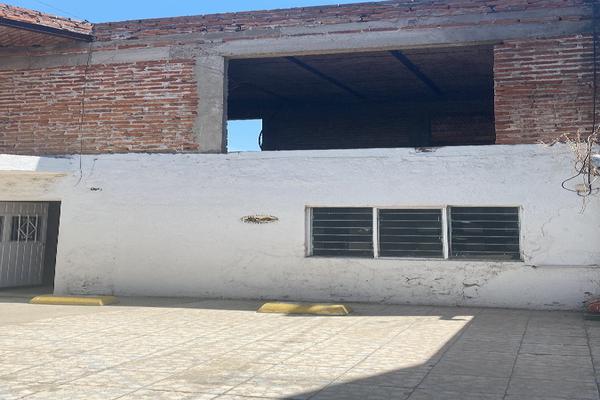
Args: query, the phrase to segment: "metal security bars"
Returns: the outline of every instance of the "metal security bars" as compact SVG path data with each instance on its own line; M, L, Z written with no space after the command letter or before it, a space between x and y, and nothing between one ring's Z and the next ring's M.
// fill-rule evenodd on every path
M0 233L0 288L38 285L42 283L44 279L45 256L46 250L46 226L49 204L45 202L12 202L0 201L0 217L3 227Z
M515 207L450 207L449 212L450 247L450 256L454 258L477 259L501 259L516 260L520 259L520 246L519 209Z
M383 257L439 258L443 258L442 212L438 209L378 209L379 235L379 255Z
M311 213L312 235L312 255L319 256L372 257L373 257L373 212L371 208L312 208Z
M360 257L373 258L382 257L399 258L497 260L521 260L520 239L520 211L518 207L450 207L418 209L404 208L319 207L309 209L310 222L308 255L319 256Z
M38 216L13 216L12 218L11 241L26 242L39 240L40 224L40 220Z

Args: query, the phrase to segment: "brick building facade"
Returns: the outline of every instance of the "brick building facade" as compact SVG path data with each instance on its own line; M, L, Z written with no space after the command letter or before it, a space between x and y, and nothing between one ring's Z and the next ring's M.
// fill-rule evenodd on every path
M90 24L0 4L0 287L53 284L55 293L250 298L575 309L590 297L600 295L600 202L591 196L583 207L578 192L584 174L573 179L573 154L564 143L550 149L537 145L567 133L590 133L594 119L598 45L597 1L585 0L397 0L380 2ZM260 152L228 152L229 121L261 119Z
M486 114L478 114L470 124L463 115L437 115L429 121L434 139L430 145L494 143L505 144L533 143L552 140L561 134L591 128L593 70L590 4L582 0L530 2L518 0L498 3L480 0L402 3L393 1L329 7L318 7L107 23L85 26L94 41L90 43L73 40L48 46L45 42L32 39L24 43L5 35L6 44L0 51L5 62L0 65L0 152L19 154L51 154L145 152L215 152L214 148L205 149L197 136L202 124L199 105L207 101L199 90L199 73L195 69L198 56L230 42L245 43L283 39L307 40L304 52L310 52L310 39L326 35L346 36L390 33L407 36L418 46L441 46L436 43L418 44L419 35L447 33L459 37L451 39L453 46L486 42L493 50L493 110ZM469 140L468 126L491 132L492 140ZM384 147L402 146L403 140L397 140ZM481 126L485 120L493 123L487 127ZM18 9L10 7L13 14L19 14Z

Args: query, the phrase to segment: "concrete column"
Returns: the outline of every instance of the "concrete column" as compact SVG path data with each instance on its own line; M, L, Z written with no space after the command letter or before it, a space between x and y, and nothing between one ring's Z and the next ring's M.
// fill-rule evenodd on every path
M198 99L197 114L194 126L194 134L196 142L200 145L200 152L205 153L226 153L227 92L227 61L223 56L205 55L199 55L196 59L195 74L197 85Z

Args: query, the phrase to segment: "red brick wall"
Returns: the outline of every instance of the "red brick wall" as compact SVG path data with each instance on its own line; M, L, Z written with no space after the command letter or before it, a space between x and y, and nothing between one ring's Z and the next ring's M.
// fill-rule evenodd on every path
M550 142L564 133L574 133L581 129L590 131L592 122L593 50L591 36L576 36L563 38L519 41L510 41L495 47L494 58L496 143L503 144Z
M432 145L437 146L466 145L493 144L495 139L493 116L488 113L451 113L445 114L441 113L432 115L430 120Z
M200 150L191 135L198 101L192 60L144 62L132 64L92 65L85 79L83 66L9 71L0 71L0 153L35 154L52 154L122 152L183 152ZM495 47L495 126L497 143L535 143L541 140L550 141L560 134L591 126L591 100L592 60L591 37L585 36L555 39L510 41ZM518 23L511 20L497 21L483 16L502 11L565 7L584 4L584 0L507 0L502 2L486 0L430 0L415 2L389 2L303 8L123 22L95 25L95 32L100 40L144 38L164 34L195 32L233 32L255 30L257 36L279 35L277 28L289 26L311 26L383 20L394 21L427 21L427 17L450 15L475 15L482 19L466 18L464 24L507 24ZM485 142L494 136L486 115L476 120L448 119L432 120L433 141L442 144L457 144L457 131L471 130L477 143ZM559 18L584 19L589 17L582 6L581 16L571 14L563 18L559 12L550 17L532 17L527 22L550 22ZM105 50L114 47L143 46L125 39L106 43ZM435 28L424 23L407 24L402 29ZM225 35L224 40L254 37L250 32L238 35ZM86 45L61 50L74 53L86 51ZM154 41L152 45L176 44L168 37L161 41ZM85 90L85 112L80 126L84 86ZM55 52L54 48L42 48L40 52ZM504 13L506 19L515 17Z
M131 64L93 65L89 67L86 85L84 76L85 66L11 71L0 71L0 153L31 154L52 154L91 153L129 152L181 152L198 150L191 133L197 104L196 86L193 71L194 61L156 61ZM80 120L85 86L84 114L80 132Z

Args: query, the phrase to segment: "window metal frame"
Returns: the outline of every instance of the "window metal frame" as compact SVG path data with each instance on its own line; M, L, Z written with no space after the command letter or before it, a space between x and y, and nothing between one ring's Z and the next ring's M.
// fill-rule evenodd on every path
M374 207L374 217L377 221L377 226L379 229L379 210L439 210L441 218L440 225L442 245L442 257L409 257L387 256L380 256L377 258L386 259L413 260L443 260L447 259L445 250L445 246L446 234L444 231L444 207L436 206L418 206L420 207L412 206L388 206L384 207ZM373 234L379 237L379 230ZM379 253L379 247L378 250Z
M316 255L314 254L313 233L313 210L320 208L350 208L371 209L371 218L375 219L373 212L375 208L368 206L346 205L316 205L314 206L305 206L305 215L306 221L305 226L309 229L306 229L305 254L306 257L338 259L347 259L351 260L364 259L375 259L375 249L372 247L373 256L348 256L344 255L334 256ZM373 226L371 228L373 231Z
M443 259L447 261L450 257L450 239L449 214L449 208L450 207L446 206L441 209L442 215L442 235L443 255Z
M477 262L477 261L486 262L523 262L523 248L522 211L522 206L516 205L449 205L446 207L447 211L447 219L448 255L447 259L452 260L463 260L466 262L472 261ZM469 207L486 208L515 208L517 211L517 219L519 258L517 259L487 258L480 258L476 257L472 258L452 257L452 227L451 208L471 208Z
M415 261L454 261L477 262L512 263L523 263L523 219L522 206L509 204L497 205L478 205L454 205L432 206L371 206L373 207L354 205L309 205L305 206L305 256L315 258L364 259L381 259ZM491 258L481 258L465 259L452 257L451 242L451 207L484 207L515 208L518 210L519 248L519 259L511 260ZM425 257L421 258L413 257L404 257L380 256L379 241L379 210L384 210L386 209L440 210L441 214L441 228L443 252L443 257ZM321 256L313 254L313 227L312 225L314 208L371 208L373 215L372 237L373 253L372 257Z
M313 234L312 217L313 213L312 211L314 207L307 206L305 209L305 225L307 228L305 234L305 257L313 257L313 242L312 238Z
M379 244L379 208L373 207L372 210L372 236L373 254L373 258L379 258L379 251L380 253Z

